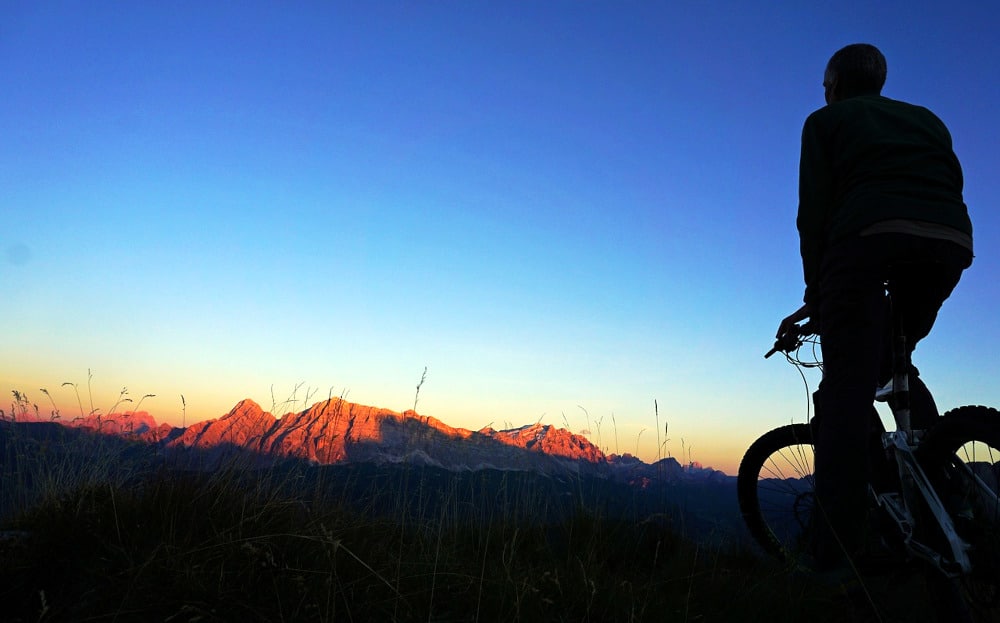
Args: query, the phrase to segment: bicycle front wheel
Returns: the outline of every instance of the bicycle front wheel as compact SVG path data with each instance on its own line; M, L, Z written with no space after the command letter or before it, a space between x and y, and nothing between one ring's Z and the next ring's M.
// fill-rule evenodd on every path
M767 553L783 561L793 556L805 547L805 531L810 521L814 505L813 450L812 428L807 424L791 424L772 430L755 441L746 452L740 465L737 482L738 501L743 518L752 536Z
M948 411L930 431L916 451L917 458L954 520L956 532L968 543L972 572L959 579L965 596L979 620L991 620L1000 615L1000 496L1000 411L980 406L967 406Z

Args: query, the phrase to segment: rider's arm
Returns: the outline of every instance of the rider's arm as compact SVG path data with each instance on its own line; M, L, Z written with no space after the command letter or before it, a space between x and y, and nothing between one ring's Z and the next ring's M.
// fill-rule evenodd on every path
M811 310L809 304L803 304L800 308L787 317L782 320L775 337L779 339L788 333L793 331L797 333L797 329L795 325L805 319L811 317Z
M803 273L806 286L804 301L808 304L815 302L818 276L824 250L829 233L827 229L832 211L834 194L833 167L829 152L831 145L823 124L828 109L820 109L808 117L803 127L800 160L799 183L799 201L797 223L800 239L800 249L803 265Z

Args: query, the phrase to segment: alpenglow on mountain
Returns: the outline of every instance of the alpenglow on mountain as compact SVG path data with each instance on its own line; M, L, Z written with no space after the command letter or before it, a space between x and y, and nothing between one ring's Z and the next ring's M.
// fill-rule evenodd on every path
M632 456L608 455L583 436L560 428L538 423L505 430L486 428L476 431L452 427L433 417L355 404L335 397L298 412L276 417L250 399L242 400L222 417L179 428L157 423L145 412L83 417L66 424L148 442L160 452L175 459L197 461L192 467L210 469L238 457L248 465L263 467L294 458L318 465L354 463L401 463L430 465L453 470L499 469L531 471L550 474L577 473L607 477L637 484L650 480L669 481L682 479L717 480L728 478L722 473L695 465L683 466L671 457L649 465Z

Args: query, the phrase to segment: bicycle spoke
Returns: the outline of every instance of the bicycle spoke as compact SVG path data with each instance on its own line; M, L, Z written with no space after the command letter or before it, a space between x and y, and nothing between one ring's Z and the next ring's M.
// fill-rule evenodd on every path
M738 485L741 507L752 534L763 547L772 554L783 558L800 549L804 530L809 522L813 505L813 449L811 443L811 430L805 423L775 429L757 441L748 452L741 465Z

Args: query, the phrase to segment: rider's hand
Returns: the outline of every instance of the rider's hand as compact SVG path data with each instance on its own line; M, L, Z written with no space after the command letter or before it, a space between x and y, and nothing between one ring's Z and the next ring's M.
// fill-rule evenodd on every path
M779 339L786 334L796 330L795 325L805 319L811 317L811 307L807 304L803 304L800 308L787 317L782 320L775 337Z

